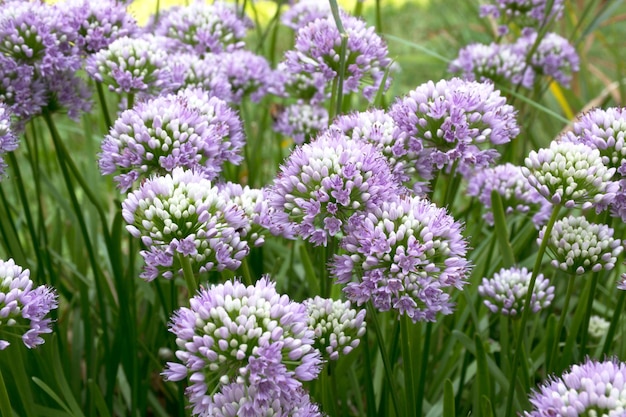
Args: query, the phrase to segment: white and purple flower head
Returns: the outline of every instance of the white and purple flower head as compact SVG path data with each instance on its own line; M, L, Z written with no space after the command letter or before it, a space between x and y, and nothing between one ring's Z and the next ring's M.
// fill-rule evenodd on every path
M30 349L44 343L41 334L52 332L51 326L52 320L47 317L51 310L58 308L57 297L55 290L44 285L33 288L34 284L30 277L30 271L15 264L14 260L10 259L6 261L0 260L0 351L10 345L10 341L4 338L21 337L23 343Z
M498 313L513 317L519 317L523 311L525 302L532 273L525 268L511 267L513 268L503 268L498 272L494 274L492 278L483 278L481 284L478 288L478 293L484 299L483 302L492 313ZM554 298L555 287L550 285L550 281L541 274L538 274L536 280L531 299L531 311L535 313L549 306Z
M486 166L495 161L500 154L490 146L508 143L519 134L519 129L516 119L516 110L506 103L506 98L490 83L482 83L454 78L450 80L430 81L417 87L406 96L397 100L391 107L389 113L397 125L396 136L406 135L409 148L418 154L419 164L434 169L450 168L456 161L461 171L476 167ZM487 149L479 148L486 143Z
M580 417L587 416L622 417L626 412L626 364L615 359L609 359L602 361L588 358L584 363L574 365L559 377L552 377L530 395L530 402L533 406L532 410L524 413L524 417L549 417L553 416Z
M472 172L468 180L467 192L469 196L477 197L480 202L487 210L483 217L489 225L495 224L492 209L492 192L496 192L501 198L506 215L515 213L530 214L536 228L543 226L549 219L552 209L552 204L541 195L528 181L524 176L520 167L509 163L476 170Z
M315 346L327 359L336 360L341 356L348 354L360 344L360 338L366 333L366 325L365 316L367 311L363 309L357 310L352 308L349 301L328 299L317 296L304 301L309 315L309 327L314 331L315 339Z
M14 151L18 146L18 141L13 129L10 112L4 104L0 102L0 179L4 176L6 168L2 155L5 153Z
M555 33L548 33L543 36L535 50L533 48L537 38L537 31L529 30L524 33L515 43L513 47L519 50L520 53L526 56L532 52L529 62L532 68L536 74L550 77L565 86L569 86L572 78L572 74L579 70L580 60L577 52L567 39Z
M506 24L514 23L522 27L540 27L552 20L560 19L564 9L564 0L491 0L490 4L485 4L480 7L480 13L481 17L490 16Z
M552 141L549 148L543 148L538 151L531 151L525 162L522 172L529 182L542 196L555 205L562 205L568 208L579 206L586 209L596 205L603 208L612 201L619 187L618 183L611 180L616 170L605 165L599 151L581 143L575 143L564 141Z
M316 19L298 30L296 37L295 50L286 51L283 69L286 71L286 84L298 90L302 75L316 81L310 82L310 87L318 88L318 92L313 96L319 98L325 98L324 92L339 75L340 69L340 49L342 37L332 16L321 19ZM371 101L376 93L380 88L387 89L390 79L386 80L386 85L381 86L385 72L391 63L386 45L380 36L375 33L375 28L355 17L342 13L341 18L347 37L346 64L343 76L343 93L362 91L364 97Z
M328 112L325 107L320 104L310 104L299 100L297 103L291 104L281 109L276 116L273 126L274 131L291 138L298 146L308 142L320 132L328 127L329 117Z
M269 233L269 210L267 198L268 193L266 189L257 189L231 182L223 183L217 185L220 192L227 201L234 203L243 210L246 216L248 223L245 227L239 229L242 238L249 242L250 246L258 247L265 243L265 238Z
M413 321L434 321L437 313L450 314L454 311L449 292L452 288L460 289L464 286L471 267L467 257L467 243L461 234L462 226L442 208L418 197L400 197L386 202L364 214L351 219L341 244L346 254L335 256L331 269L338 283L345 285L343 290L348 299L360 305L370 300L379 311L397 310L400 314L405 314Z
M370 144L352 140L337 131L326 131L313 141L295 149L284 163L270 190L268 199L270 207L273 211L273 233L279 233L291 238L297 235L317 245L326 245L328 238L341 234L351 217L374 209L391 198L398 192L399 186L393 178L388 164L383 155Z
M120 173L114 178L124 193L140 180L154 174L164 174L178 167L194 169L208 179L215 179L221 171L225 160L237 164L242 160L240 153L245 141L242 123L237 114L225 102L198 89L184 90L177 95L158 96L154 99L137 103L133 108L122 112L103 141L99 162L101 172L106 175Z
M140 252L146 263L141 277L151 282L159 276L169 279L180 275L182 269L179 256L189 258L194 274L214 270L221 271L225 269L236 270L241 264L241 260L249 253L249 246L242 236L243 230L249 226L249 221L243 209L233 202L227 200L211 182L198 173L180 168L175 168L170 175L152 177L145 181L139 189L129 194L122 204L122 215L127 224L127 229L133 237L141 239L146 248Z
M178 381L189 377L189 385L186 392L192 406L194 415L241 415L227 411L229 406L241 411L246 410L254 415L300 415L292 411L309 409L308 398L302 389L302 382L315 379L320 372L321 364L320 352L314 348L314 332L309 328L307 310L303 304L291 301L288 296L277 293L274 283L264 276L253 286L247 286L236 280L202 289L190 300L190 308L184 307L175 312L169 330L176 335L178 348L176 356L181 363L169 362L163 374L167 380ZM271 413L277 408L284 411L278 414Z
M281 16L281 23L286 26L291 28L296 31L317 19L322 19L331 16L330 2L315 0L298 0L296 1L291 1L288 8Z
M244 44L243 40L253 23L246 17L239 17L233 5L223 1L217 1L212 4L197 1L187 6L176 6L165 10L160 16L153 30L156 35L163 36L175 41L174 48L182 52L191 52L201 56L211 53L219 53L236 49L242 48Z
M614 268L618 257L623 250L622 241L613 237L615 231L605 224L597 224L588 222L583 216L569 216L556 222L548 239L548 253L553 257L552 265L573 275L579 275L589 272L597 272L603 270L610 270ZM546 226L540 231L537 241L539 245L544 238Z

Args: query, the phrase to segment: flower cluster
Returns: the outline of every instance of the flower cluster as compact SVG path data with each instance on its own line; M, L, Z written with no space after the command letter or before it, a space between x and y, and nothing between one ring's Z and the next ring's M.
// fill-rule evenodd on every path
M3 337L21 337L24 344L29 348L33 348L45 342L40 335L46 333L51 333L51 319L46 317L52 310L57 308L57 296L55 290L44 285L33 288L34 283L30 278L30 271L15 264L14 260L10 259L6 261L0 261L0 350L4 349L11 343Z
M591 315L590 318L588 328L588 333L590 337L596 339L600 339L607 334L610 326L610 322L600 316L596 315Z
M530 396L530 401L534 408L529 412L525 412L525 417L566 416L570 417L594 415L609 417L616 417L623 416L626 411L626 364L619 362L615 359L601 362L593 359L588 359L582 364L572 366L569 370L559 377L553 377Z
M552 1L546 0L492 0L490 4L481 5L480 10L481 17L491 16L496 19L500 19L506 23L514 23L523 27L539 27L544 25L550 21L560 19L564 9L564 4L563 0L556 0Z
M613 199L618 188L618 183L611 180L616 168L609 168L604 164L599 151L581 143L577 143L553 141L548 148L543 148L538 151L531 151L525 162L522 172L532 186L537 189L542 196L555 205L561 204L569 208L581 205L583 209L589 208L595 204L606 205Z
M239 230L241 237L247 241L249 245L257 247L264 244L265 238L268 233L269 216L268 212L267 189L255 189L235 183L227 182L229 183L218 184L218 189L227 201L232 202L242 209L245 213L248 224Z
M533 224L538 228L547 222L552 210L551 204L532 187L522 173L521 167L508 163L477 170L472 173L468 181L467 192L469 196L477 197L481 204L488 210L483 216L488 224L494 225L493 211L490 211L492 204L492 192L496 192L501 198L506 214L511 214L515 212L533 215Z
M315 20L298 30L295 45L295 50L287 51L285 55L284 69L288 72L286 83L294 88L302 82L299 76L304 75L307 79L311 78L316 80L312 85L319 90L316 96L323 99L325 95L324 91L335 78L343 76L343 92L347 93L360 91L362 83L368 84L363 89L363 94L365 98L371 101L378 90L388 86L381 86L386 69L391 63L386 45L380 36L375 33L375 28L367 25L364 21L350 15L342 14L341 18L347 37L346 62L344 74L340 74L340 49L342 37L332 16L322 19ZM311 74L318 74L317 78Z
M617 258L623 249L620 239L613 239L614 230L606 225L591 223L581 216L570 216L556 222L548 239L548 250L551 254L553 259L552 263L554 267L571 273L580 275L590 271L610 270L614 268ZM544 238L546 227L540 231L537 241L540 243Z
M197 173L178 167L166 176L157 176L145 181L139 189L129 194L122 204L122 215L128 225L127 229L133 237L141 239L146 248L141 254L146 264L140 277L150 281L160 276L169 279L179 275L182 269L180 257L188 258L195 274L212 270L237 269L249 251L249 247L242 234L249 222L244 211L234 203L226 200L217 187L212 186L211 182Z
M155 94L171 87L172 82L168 62L168 51L162 44L163 41L156 37L147 34L139 38L121 37L109 44L107 48L102 49L93 55L89 56L86 62L86 70L92 78L108 86L109 90L114 91L119 94L124 93L134 94L139 93Z
M313 141L295 149L284 163L270 190L269 205L273 210L273 220L274 232L290 237L298 235L317 245L326 245L327 239L340 233L354 214L373 210L384 201L388 200L397 192L398 186L393 179L389 166L384 157L372 145L352 140L336 131L326 131Z
M184 90L177 95L158 96L154 99L140 102L131 109L124 111L115 122L102 144L99 163L102 173L106 175L121 172L115 178L121 190L126 192L141 178L145 178L152 174L164 174L178 167L195 169L209 179L213 179L221 172L224 161L239 163L242 158L239 152L245 142L242 123L237 114L223 101L200 90Z
M308 104L301 101L287 106L280 110L276 116L273 128L278 133L291 137L296 144L302 144L309 141L312 138L316 136L318 132L327 128L329 120L328 112L325 107L317 104Z
M575 49L566 38L554 33L547 33L541 39L536 49L533 53L530 59L530 64L537 75L544 75L550 77L565 86L569 86L573 73L579 71L579 57ZM518 39L515 46L526 56L531 52L537 38L537 32L531 31Z
M385 202L361 216L350 219L342 245L346 253L342 255L336 255L331 268L338 282L345 285L343 290L348 299L360 305L370 300L376 308L382 311L393 309L415 321L434 321L437 313L450 314L453 308L448 291L452 288L462 289L471 265L466 258L467 244L461 234L462 226L442 209L419 197L404 197Z
M13 151L17 149L18 143L17 138L14 133L12 126L10 114L6 106L0 103L0 178L5 174L6 166L2 157L2 154Z
M189 385L186 392L193 407L193 415L212 415L282 415L286 416L299 415L304 410L315 411L302 389L302 381L308 381L317 377L321 364L320 352L313 347L314 333L309 327L306 307L277 292L273 283L265 276L253 286L246 286L236 280L202 289L190 300L190 308L183 307L174 313L170 329L176 336L179 349L175 356L183 363L169 362L164 372L165 378L171 381L179 381L189 376Z
M478 292L484 299L484 303L492 313L498 313L514 317L518 316L522 313L529 286L532 273L525 268L512 267L512 268L503 268L491 278L483 278L482 283L478 288ZM542 275L538 273L531 298L531 312L536 313L540 310L549 306L554 298L554 293L555 287L550 285L549 280Z
M298 0L289 6L289 7L281 16L281 23L286 26L291 28L296 31L317 19L321 19L326 18L331 15L330 3L316 0Z
M358 310L351 308L350 302L324 298L317 296L304 301L309 317L309 326L314 332L315 342L314 346L326 357L331 360L337 360L340 355L346 355L359 345L360 338L366 333L365 310Z
M175 48L182 51L191 52L201 56L211 53L217 53L234 50L243 46L243 39L252 24L248 19L238 17L235 8L223 1L218 1L213 4L207 4L197 1L185 7L181 6L169 8L161 15L154 29L156 35L163 36L176 41Z
M435 83L431 81L419 86L405 97L397 100L390 109L389 113L398 126L397 135L406 135L409 142L409 148L419 152L419 158L424 160L423 164L440 169L446 166L451 167L457 160L461 169L478 166L485 166L493 162L499 154L496 150L490 147L483 150L478 147L482 144L500 145L510 141L519 134L515 109L506 103L506 100L492 84L466 81L456 78Z

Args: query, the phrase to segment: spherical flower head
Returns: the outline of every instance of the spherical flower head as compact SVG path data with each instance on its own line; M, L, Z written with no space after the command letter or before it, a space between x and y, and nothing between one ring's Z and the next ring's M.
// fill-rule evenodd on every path
M337 131L327 131L311 142L295 149L283 165L270 190L269 205L274 211L273 224L286 236L298 235L316 245L326 245L328 238L340 234L352 216L375 209L380 204L396 194L398 187L393 178L388 164L383 155L369 144L351 140Z
M229 51L240 48L244 45L243 40L252 24L249 19L239 17L235 9L225 2L218 1L212 4L206 4L202 2L195 2L187 6L176 6L166 10L160 17L155 29L155 34L173 39L177 42L177 49L201 55Z
M596 339L600 339L607 334L610 326L610 322L600 316L596 315L591 315L589 320L588 333L591 338Z
M541 40L531 56L530 63L534 71L539 75L544 75L552 78L564 86L569 86L573 73L579 71L579 58L575 49L566 38L554 33L546 33ZM514 46L525 56L530 53L537 39L537 32L533 31L529 31L517 40Z
M268 221L269 212L267 197L267 189L257 189L230 182L218 184L220 192L226 200L235 204L243 210L246 216L248 223L245 227L240 229L241 236L252 246L258 247L265 243L265 238L269 232L267 225Z
M564 4L563 0L492 0L490 4L485 4L480 7L480 17L490 16L505 23L514 23L522 27L540 27L552 20L557 20L561 18L564 8Z
M604 164L599 151L581 143L577 143L553 141L548 148L543 148L538 151L531 151L525 162L522 172L529 182L542 196L555 205L563 205L569 208L581 206L584 210L596 204L604 205L610 203L619 187L617 182L611 181L615 172L615 168L609 168Z
M508 216L514 213L532 214L532 221L536 228L543 226L549 219L553 206L534 188L530 184L524 176L520 167L509 163L492 167L488 167L474 171L468 180L467 192L469 196L476 197L487 210L483 217L489 225L495 224L492 209L492 192L496 192L501 198L505 212Z
M19 120L18 126L21 130L28 120L41 113L42 108L46 106L48 97L47 90L44 80L37 73L33 66L19 62L12 58L0 53L0 101L6 105Z
M276 115L273 127L274 131L292 138L295 143L299 145L307 142L321 131L328 127L329 119L328 112L324 106L317 104L309 104L299 100L298 102L287 106L279 110L278 114Z
M470 81L491 81L498 85L522 86L528 89L533 87L535 79L535 74L531 66L527 65L525 55L517 48L510 44L499 44L495 43L485 44L473 43L461 49L457 58L450 63L448 71Z
M603 269L610 270L614 268L617 258L623 250L622 242L618 239L613 238L614 230L606 225L591 223L581 216L570 216L556 222L548 239L548 251L553 259L551 263L555 267L574 275L580 275L590 271L597 272ZM545 226L540 232L537 240L538 244L545 238Z
M387 46L380 36L375 33L375 28L367 25L364 21L346 14L342 14L341 19L347 36L346 63L343 78L343 93L360 92L362 84L367 84L363 89L363 96L371 101L378 90L388 88L389 78L385 86L381 86L385 71L392 61L388 56ZM341 35L332 16L322 19L317 19L298 30L296 37L295 50L287 51L285 55L286 68L290 74L315 73L321 74L327 85L339 76L340 64Z
M4 349L11 344L5 337L21 337L24 344L29 348L33 348L45 342L39 335L46 333L51 333L51 319L46 317L52 310L58 308L56 292L51 288L43 285L33 288L34 284L30 277L30 271L15 264L14 260L10 259L6 261L0 260L0 350Z
M107 47L110 43L119 38L134 35L138 30L137 23L133 17L126 12L127 5L122 2L114 0L102 0L98 1L82 0L66 0L62 3L64 17L67 21L67 25L73 29L73 40L84 54L92 54Z
M168 50L162 46L162 41L153 36L146 35L139 38L122 37L117 39L105 48L90 56L86 62L86 70L92 78L108 86L109 90L119 94L124 93L136 94L141 92L150 94L154 94L170 87L171 78L168 66Z
M329 17L331 13L330 3L316 0L301 0L290 5L288 9L283 13L281 15L281 23L286 26L296 31L317 19L321 19Z
M519 317L523 311L532 273L525 268L512 267L512 268L503 268L491 278L483 278L482 283L478 288L479 295L484 298L484 303L492 313L498 313L509 316L515 317ZM531 309L534 314L549 306L553 300L555 287L550 285L549 280L541 274L538 274L531 299Z
M5 175L6 165L3 160L2 155L5 153L13 151L18 148L18 141L13 129L11 119L10 113L4 104L0 103L0 179Z
M189 377L189 385L186 392L193 409L193 415L212 415L233 398L241 398L240 407L256 406L263 410L271 410L273 401L277 399L284 405L302 398L296 398L302 382L315 379L320 371L321 360L320 354L313 346L314 333L308 326L308 316L304 305L290 300L288 296L277 293L275 286L267 277L263 277L253 286L247 286L236 280L202 289L190 300L190 308L183 307L174 313L169 331L176 335L177 352L176 356L181 363L169 362L163 374L167 380L176 381ZM233 393L231 389L242 389L245 395ZM245 415L259 415L259 412Z
M164 174L178 167L194 169L208 179L214 179L221 172L224 161L236 163L241 161L240 151L244 143L242 123L237 114L223 101L215 97L211 97L199 90L185 90L177 95L158 96L154 99L140 102L134 107L121 113L103 142L99 163L101 172L106 175L120 172L115 178L120 189L124 192L131 188L139 180L154 174Z
M363 112L358 112L338 116L331 125L329 129L336 129L352 139L365 141L372 144L387 158L393 174L397 181L420 195L427 190L424 183L419 181L417 177L428 178L430 173L430 166L420 166L415 162L422 161L418 156L421 149L414 141L406 135L398 132L395 120L386 111L379 109L374 109Z
M145 181L139 189L129 194L122 204L122 216L128 225L127 229L133 237L141 239L146 248L141 254L146 264L141 276L150 282L159 276L169 279L182 275L180 257L188 258L195 274L213 270L221 271L225 269L236 270L249 251L248 243L242 238L240 230L248 226L248 221L242 209L225 199L211 182L198 173L180 168L175 168L172 173L165 176L155 176Z
M470 262L466 259L467 243L461 234L462 226L444 210L419 197L400 197L390 201L386 201L363 215L352 219L341 244L346 254L335 256L331 269L339 284L346 284L343 290L348 299L360 305L370 300L379 311L395 310L408 316L413 321L435 321L436 313L451 314L453 309L449 293L452 288L462 289L470 270Z
M419 86L405 97L397 100L390 109L389 113L398 125L397 135L406 135L409 139L409 146L419 152L423 163L439 169L457 162L462 170L479 166L486 166L493 162L500 154L490 146L507 143L519 134L515 109L506 103L506 99L489 83L481 83L454 78L435 83L431 81ZM489 148L482 150L479 146L488 144Z
M626 365L616 359L601 361L588 358L584 363L575 365L559 377L552 377L530 395L530 402L533 406L532 410L524 413L525 417L565 416L569 417L586 416L595 416L616 417L623 416L626 411Z
M176 54L170 67L176 90L181 91L185 89L203 89L208 95L217 97L227 102L233 102L233 91L224 71L221 70L220 64L216 58L219 54L209 54L202 58L197 55L188 53Z
M366 324L365 319L366 311L362 309L358 310L351 308L351 302L324 298L317 296L304 301L309 315L309 326L315 333L315 346L328 360L337 360L340 355L346 355L359 345L360 339L366 332Z

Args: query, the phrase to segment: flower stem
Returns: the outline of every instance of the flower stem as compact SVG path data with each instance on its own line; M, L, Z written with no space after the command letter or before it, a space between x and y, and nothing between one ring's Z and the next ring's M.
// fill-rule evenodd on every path
M567 316L570 300L573 292L575 281L574 277L570 277L568 281L567 291L566 296L564 303L565 303L560 316L559 321L556 328L556 340L553 347L550 361L548 365L550 367L549 371L554 371L554 363L555 363L559 348L559 343L562 330L564 325L565 317Z
M615 335L618 326L620 322L620 317L624 309L624 305L626 300L626 291L620 290L616 306L614 310L614 314L611 320L610 324L603 347L601 356L603 357L607 356Z
M405 395L405 410L406 416L415 416L416 414L415 396L413 366L412 356L415 346L411 346L411 340L409 330L409 317L405 314L401 314L399 318L400 322L401 336L401 347L402 359L404 367Z
M195 294L197 289L197 285L189 258L179 253L178 258L182 268L183 272L184 279L186 283L189 293L189 297L191 297Z
M543 256L546 250L554 224L556 223L561 207L561 205L555 205L550 218L546 226L545 233L539 248L530 280L519 327L518 335L515 344L515 350L511 374L509 390L507 397L505 416L514 416L512 410L515 391L517 372L524 339L524 332L530 313L532 296L535 284L542 262Z
M595 272L592 277L591 289L588 296L584 319L582 325L581 330L583 331L582 335L580 348L581 350L581 357L585 357L587 345L589 323L592 311L595 294L600 273L599 272Z
M8 394L2 373L2 369L0 366L0 414L11 417L13 414Z
M421 417L423 408L424 397L426 382L426 374L428 367L426 366L430 353L430 349L431 339L433 324L432 322L427 322L426 327L423 345L422 358L420 371L418 383L417 388L417 400L416 417Z
M108 107L101 82L96 82L96 89L98 97L102 110L102 112L106 126L107 132L112 125L112 120L109 112Z

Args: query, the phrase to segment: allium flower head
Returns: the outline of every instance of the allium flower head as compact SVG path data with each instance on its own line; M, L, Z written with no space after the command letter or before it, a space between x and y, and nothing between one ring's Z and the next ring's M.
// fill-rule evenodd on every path
M581 216L569 216L556 222L548 239L548 251L553 258L552 265L556 268L578 275L591 271L610 270L614 268L617 258L623 249L620 239L613 239L614 230L607 225L591 223ZM544 239L546 227L540 231L537 241L539 243Z
M169 279L182 273L179 256L189 257L195 274L212 270L237 269L249 251L248 243L241 236L241 230L247 227L249 222L244 211L240 207L224 198L217 187L212 186L211 182L193 171L176 168L167 176L156 176L144 182L139 189L129 194L122 204L122 215L128 225L127 229L133 237L141 239L146 248L140 252L146 264L141 277L150 281L160 276Z
M601 339L605 335L606 335L608 331L610 326L610 322L600 316L596 315L591 315L588 328L588 333L591 338L597 339Z
M397 192L398 186L391 174L389 166L384 157L372 145L352 140L335 131L327 131L311 142L295 149L285 162L270 191L269 205L274 211L274 225L286 236L298 235L317 245L326 245L328 237L340 234L353 215L375 209L378 205L392 197Z
M548 148L544 148L537 151L531 151L525 162L522 172L532 186L538 190L541 195L554 204L561 204L569 208L582 205L583 210L596 204L607 204L613 199L618 187L618 183L611 181L616 168L608 168L603 162L599 151L581 143L561 142L553 141Z
M613 359L600 362L594 359L588 359L582 364L573 366L566 372L559 377L552 377L542 385L539 389L531 394L530 399L533 409L524 413L525 417L539 417L560 416L573 417L582 416L622 417L626 412L626 364Z
M332 269L338 283L345 284L344 292L350 300L360 305L370 300L376 308L382 311L393 309L415 321L434 321L437 313L449 314L453 311L449 291L453 288L462 289L471 266L466 258L467 243L461 234L462 226L442 209L419 197L404 197L385 202L361 216L355 217L349 222L342 244L346 254L335 256Z
M154 30L156 35L164 36L177 41L178 47L182 51L192 52L200 55L230 51L243 46L243 40L247 31L252 25L250 19L238 17L235 8L223 1L218 1L213 4L207 4L198 1L186 6L176 6L166 10L161 14Z
M388 112L398 125L397 135L406 135L411 149L419 152L425 163L440 169L457 161L462 169L466 167L485 166L493 162L499 154L495 149L490 148L483 150L478 147L483 144L498 145L510 142L519 132L515 109L506 103L506 100L492 84L466 81L456 78L435 83L431 81L419 86L405 97L397 100Z
M480 7L480 17L491 16L506 23L515 23L522 27L537 27L542 26L554 18L556 20L561 18L564 8L563 0L491 0L491 4L485 4Z
M264 244L266 235L270 232L267 227L269 212L266 189L257 189L235 183L227 182L229 183L217 184L220 192L228 202L232 202L242 209L245 213L248 224L246 227L240 229L241 236L252 246L258 247Z
M152 174L164 174L178 167L194 169L209 179L214 179L221 172L223 163L227 161L239 163L242 158L239 152L244 143L242 123L237 114L223 101L215 97L211 97L199 90L185 90L177 95L160 96L152 100L139 102L136 106L121 113L103 142L99 163L102 174L121 173L115 177L121 191L127 191L141 178L145 178Z
M506 164L480 169L473 172L468 180L467 192L469 196L477 197L481 204L488 210L483 216L489 226L494 224L491 195L493 191L500 195L506 214L518 213L531 214L534 226L539 228L548 221L552 210L552 205L534 188L530 184L522 173L521 167L506 162Z
M503 268L491 278L483 278L482 283L478 288L479 295L484 298L484 303L492 313L498 313L510 316L520 316L523 310L532 273L525 268L512 267L511 269ZM534 314L540 310L549 306L553 300L555 287L550 285L549 280L542 275L544 274L538 274L531 299L531 309Z
M430 173L430 166L418 166L419 160L418 155L422 148L418 142L399 132L395 121L389 114L379 108L362 112L357 112L337 117L329 128L338 130L354 140L362 140L370 143L374 146L387 158L393 174L397 181L418 193L425 191L422 183L416 181L416 174L427 178Z
M33 66L18 63L15 59L5 56L0 52L0 101L6 105L16 117L24 121L22 125L31 118L41 113L42 108L47 104L47 90L43 79L39 77Z
M315 333L315 347L327 358L331 360L337 360L340 355L346 355L359 345L360 338L366 333L365 310L358 310L351 308L350 302L316 297L305 300L309 318L309 326Z
M324 106L317 104L309 104L299 101L299 102L289 105L279 111L274 122L273 129L277 132L292 138L295 143L300 145L315 137L318 133L328 127L329 117L328 112Z
M375 33L375 28L367 25L364 21L346 14L342 14L341 19L348 38L347 43L346 62L343 86L344 93L359 92L363 83L368 85L362 89L364 97L371 101L379 89L387 68L391 63L386 45L380 36ZM298 30L296 37L295 50L289 51L285 54L286 70L297 78L297 74L307 74L316 73L321 74L327 85L339 76L340 66L340 58L341 35L332 16L315 20ZM293 80L288 79L287 84L294 84Z
M536 49L531 56L530 63L534 71L539 75L544 75L552 78L564 86L569 86L573 73L579 71L579 58L575 49L566 38L554 33L548 33L543 36ZM537 38L537 32L533 31L529 31L516 41L514 47L520 50L524 55L528 55L532 50Z
M168 52L161 44L160 40L153 36L146 35L140 38L122 37L114 41L106 48L101 50L88 58L86 64L86 70L92 78L108 86L109 90L114 91L119 94L124 93L137 93L142 92L151 94L159 92L171 86L171 75L167 66L168 60Z
M293 2L285 12L281 14L281 23L286 26L296 30L296 31L317 19L328 18L331 14L330 4L331 3L317 0L300 0L296 2Z
M30 278L30 271L15 264L13 260L4 261L0 260L0 350L4 349L11 343L3 338L8 336L21 337L24 344L29 348L33 348L45 342L39 335L46 333L51 333L51 319L46 317L50 312L58 307L56 292L51 288L43 285L33 288L34 283Z
M204 90L208 95L217 97L228 102L232 101L233 95L230 84L216 59L217 54L210 54L203 58L194 54L186 53L176 54L170 67L174 81L175 87L178 91L195 88Z
M175 312L169 330L176 335L178 348L176 356L182 363L169 362L164 372L166 380L179 381L189 376L189 385L186 392L193 407L193 415L235 415L228 411L227 405L237 401L236 407L247 411L252 414L240 412L236 415L299 415L295 414L271 413L277 407L285 411L303 407L302 382L317 378L321 363L320 353L313 346L313 332L308 326L308 316L305 306L277 293L274 284L265 276L253 286L246 286L236 280L202 289L191 299L189 308L184 307Z
M0 178L3 177L6 169L6 165L3 160L2 154L13 151L18 148L18 141L13 130L12 126L10 113L4 104L0 103Z

